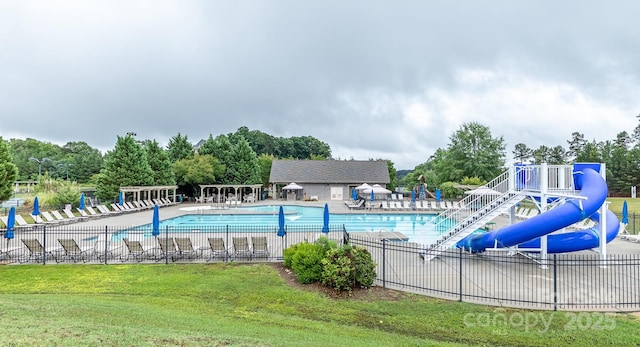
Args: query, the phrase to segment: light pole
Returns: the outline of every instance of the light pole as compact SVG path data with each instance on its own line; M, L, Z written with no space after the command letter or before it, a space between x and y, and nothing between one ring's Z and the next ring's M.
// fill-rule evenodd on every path
M69 178L69 166L73 165L69 163L60 163L56 166L59 167L57 168L64 169L66 173L66 179L68 182Z
M39 159L32 157L30 157L29 160L33 161L37 163L38 163L38 181L40 181L41 175L41 171L42 163L44 163L46 161L51 161L51 159L44 157L46 158Z

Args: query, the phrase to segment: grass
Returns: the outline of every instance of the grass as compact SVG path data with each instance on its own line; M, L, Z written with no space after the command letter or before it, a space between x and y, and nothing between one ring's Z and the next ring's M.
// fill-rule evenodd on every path
M272 266L264 264L199 264L137 265L51 265L0 266L0 346L93 346L174 346L444 346L513 346L614 345L621 346L636 345L640 338L640 321L632 314L559 312L514 310L439 300L412 294L395 292L381 296L382 290L372 290L357 298L339 300L330 298L321 293L288 286Z

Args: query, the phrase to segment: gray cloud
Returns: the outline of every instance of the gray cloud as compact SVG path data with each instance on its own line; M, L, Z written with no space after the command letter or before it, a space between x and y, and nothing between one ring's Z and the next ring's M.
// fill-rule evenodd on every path
M424 162L437 148L447 146L449 137L463 122L478 121L489 126L494 136L504 136L510 147L521 141L529 145L565 145L572 131L582 131L588 139L609 140L618 132L635 128L639 105L638 37L634 17L640 6L634 1L605 2L497 1L475 2L462 1L322 2L279 1L242 3L221 1L113 1L0 2L0 136L37 138L63 144L68 141L84 141L103 150L112 148L117 136L133 130L142 138L155 138L163 144L180 131L195 142L210 135L233 132L241 125L283 137L310 135L330 144L336 157L347 159L389 158L402 170Z

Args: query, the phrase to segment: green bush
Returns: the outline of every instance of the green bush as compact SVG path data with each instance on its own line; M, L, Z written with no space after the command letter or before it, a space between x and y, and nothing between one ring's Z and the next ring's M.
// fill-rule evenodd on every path
M299 244L293 244L285 249L283 253L283 265L288 268L292 268L292 264L293 258L297 250Z
M332 249L327 252L326 257L322 260L323 268L321 280L324 285L331 287L337 290L343 290L350 291L357 287L367 288L371 286L375 278L375 264L372 259L370 254L364 247L353 247L347 245L339 249Z
M335 240L331 240L326 236L321 236L314 242L321 247L323 256L329 250L338 248L338 244Z
M324 254L321 246L317 244L304 243L300 243L292 257L291 262L291 267L298 281L303 284L313 283L320 280L322 273L322 261Z

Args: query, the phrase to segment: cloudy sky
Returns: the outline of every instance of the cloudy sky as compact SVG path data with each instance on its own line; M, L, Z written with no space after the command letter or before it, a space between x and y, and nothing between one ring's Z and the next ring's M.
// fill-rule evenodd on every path
M4 139L29 137L62 145L69 141L83 141L103 151L113 149L117 136L134 131L140 139L157 139L163 146L179 132L194 143L207 136L233 132L243 125L279 137L311 135L329 144L336 159L392 159L397 169L410 169L426 160L438 148L447 148L449 137L465 123L475 121L490 127L493 137L504 136L510 158L515 143L526 143L529 147L566 145L573 132L582 132L588 140L610 140L622 131L634 131L640 111L640 1L452 1L343 1L279 1L206 1L186 0L58 1L0 0L0 134Z

